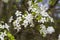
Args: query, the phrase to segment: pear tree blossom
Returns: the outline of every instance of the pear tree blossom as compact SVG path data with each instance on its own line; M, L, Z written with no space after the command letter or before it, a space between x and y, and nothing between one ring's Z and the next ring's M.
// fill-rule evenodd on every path
M41 29L40 28L40 33L44 35L42 36L46 36L47 34L51 34L56 31L53 29L55 28L51 27L45 28L47 27L43 24L45 23L51 21L49 22L54 22L53 18L49 16L48 12L47 11L49 8L49 4L47 4L48 2L45 4L41 3L43 2L37 2L39 3L35 2L35 1L38 1L36 0L34 1L33 5L32 2L32 0L30 0L26 3L30 6L29 7L27 12L26 10L24 15L23 13L22 15L22 12L17 10L15 14L17 16L16 20L13 21L14 30L15 28L18 32L21 28L21 25L22 25L26 28L27 28L29 24L29 27L34 27L35 24L33 23L35 23L34 20L34 19L38 21L35 22L39 23L43 23L41 24L39 24ZM32 12L29 13L28 11L30 11ZM35 15L32 14L35 13ZM23 23L21 23L21 22L22 22Z
M41 23L47 22L46 18L41 18L41 19L37 21Z
M17 32L20 32L21 29L22 29L22 25L24 28L26 30L28 26L28 27L33 29L33 28L39 28L39 30L38 30L43 37L46 37L47 34L50 34L50 35L55 32L55 30L54 27L52 25L50 26L49 25L48 26L45 23L51 22L54 23L54 21L53 18L49 14L47 10L49 9L49 0L47 0L45 1L45 0L43 0L43 2L37 2L38 0L36 0L34 2L32 0L28 0L27 4L29 5L28 9L23 12L23 11L20 11L18 10L15 12L15 16L12 15L11 17L9 18L9 20L7 21L7 23L3 22L0 23L0 28L2 28L0 30L2 29L2 30L7 30L5 32L1 32L0 37L1 40L4 40L4 38L5 36L8 36L8 30L10 32L10 29L9 28L12 27L14 30L17 30ZM60 35L58 40L60 39ZM14 17L17 17L14 19ZM11 24L11 25L8 25ZM11 35L9 36L10 37ZM47 2L45 3L45 2ZM10 23L8 24L8 23ZM13 25L11 26L11 25Z
M18 9L15 14L17 16L21 16L22 14L20 13L23 13L18 11Z
M4 29L5 27L8 31L10 26L6 23L4 25L0 24L0 28Z
M41 23L40 28L41 28L40 33L44 35L43 36L44 38L47 34L51 34L55 32L55 30L52 26L48 26L48 28L46 28L46 26L42 24Z
M44 38L47 34L47 31L45 25L41 24L40 27L41 25L40 29L41 27L40 33L44 35L43 36Z
M7 36L6 32L1 32L0 37L1 40L4 40L4 37Z
M47 31L48 34L53 34L51 33L55 32L55 30L52 26L48 26Z
M13 22L13 26L15 26L14 30L15 29L17 29L17 31L21 29L20 25L21 27L20 22L21 21L22 21L21 17L19 17Z
M6 28L8 31L10 26L6 23L5 23L4 28Z

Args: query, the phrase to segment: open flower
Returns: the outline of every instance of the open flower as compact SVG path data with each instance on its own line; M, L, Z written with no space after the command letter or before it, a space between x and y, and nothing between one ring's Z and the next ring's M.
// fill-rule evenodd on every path
M21 28L22 27L18 26L13 28L17 30L18 33Z
M17 10L15 14L17 16L21 16L22 14L20 13L23 13Z
M32 14L28 14L25 18L28 22L32 22L31 21L33 18Z
M4 25L0 24L0 28L4 29L5 27L8 31L10 26L6 23Z
M21 17L17 17L17 19L13 22L13 26L16 26L14 27L19 26L20 26L20 21L22 21L22 18Z
M32 4L32 1L30 0L28 2L29 6L33 5Z
M51 26L50 25L47 29L47 33L49 34L53 34L51 33L55 32L55 29Z
M39 20L37 21L41 23L47 22L46 18L44 18L46 17L42 18Z
M5 32L1 32L0 37L1 40L4 40L4 37L7 36L6 31Z
M17 18L13 23L14 29L18 30L17 31L17 32L21 29L20 25L21 27L20 21L21 23L22 19L21 17L17 17Z
M40 33L44 35L42 36L45 37L47 33L45 25L41 24L40 27L41 28Z
M24 20L22 26L23 24L25 28L26 27L28 26L28 21L26 20Z
M45 17L48 17L49 16L47 12L43 11L42 10L40 14Z
M38 5L42 11L44 11L48 10L49 6L48 4L44 4L44 5L40 2L39 1Z
M8 31L10 26L6 23L5 23L4 28L6 28Z

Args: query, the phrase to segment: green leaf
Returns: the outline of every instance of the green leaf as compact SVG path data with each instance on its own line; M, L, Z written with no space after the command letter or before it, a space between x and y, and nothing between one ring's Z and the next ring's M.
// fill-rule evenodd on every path
M36 19L39 20L41 19L41 15L39 15L39 17L38 15Z
M15 40L14 36L9 32L8 31L7 35L9 39L10 40Z
M37 14L34 12L32 12L32 15L35 16Z
M37 0L37 2L42 2L44 0Z

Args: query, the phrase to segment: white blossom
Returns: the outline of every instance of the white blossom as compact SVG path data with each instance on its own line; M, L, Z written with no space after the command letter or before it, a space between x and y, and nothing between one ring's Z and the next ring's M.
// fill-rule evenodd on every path
M25 18L28 22L32 22L31 21L33 18L32 14L28 14Z
M10 26L6 23L4 25L0 24L0 28L4 29L5 27L8 31Z
M47 34L51 34L56 31L54 29L52 26L49 26L47 29L45 25L41 24L40 27L41 28L40 33L44 35L43 36L44 38Z
M54 22L53 18L49 16L50 21L53 22Z
M30 0L28 2L29 6L33 5L32 4L32 1Z
M49 16L47 12L43 11L41 11L40 14L45 17L48 17Z
M16 21L17 19L19 23L21 20L22 22L22 18L21 17L17 17Z
M18 31L22 28L19 26L21 26L18 21L19 20L15 20L13 23L14 29L16 29Z
M13 26L16 26L14 27L19 26L20 26L19 22L20 21L16 20L13 22Z
M17 32L22 28L20 27L21 25L15 21L14 23L13 21L14 29L18 30L17 31Z
M5 23L4 28L6 28L8 31L10 26L6 23Z
M18 32L21 28L20 25L21 27L20 21L21 23L22 19L21 17L17 17L15 21L13 22L14 30L15 28Z
M17 32L20 32L18 31L22 28L18 26L13 28L17 30Z
M13 22L13 26L16 26L17 25L17 21L16 20Z
M60 40L60 33L58 36L58 40Z
M13 22L13 26L16 26L14 27L19 26L20 26L20 21L22 21L22 18L21 17L17 17L17 19Z
M9 20L9 23L11 23L13 19L13 16L11 16Z
M47 29L47 33L49 34L53 34L51 33L55 32L55 29L51 26L50 25Z
M26 27L28 26L28 21L26 20L24 20L22 26L23 24L25 28Z
M48 4L43 4L39 2L38 5L42 11L44 11L48 10L49 7Z
M3 2L8 3L9 0L2 0Z
M32 10L33 8L32 7L34 6L29 6L28 11Z
M37 1L38 0L33 1L36 3Z
M47 22L47 21L45 17L43 19L43 17L39 20L37 21L41 23Z
M29 6L28 10L29 12L32 8L31 4L32 6L32 1L30 0L27 2Z
M40 27L41 28L40 33L44 35L42 36L45 37L47 33L45 25L41 24Z
M28 14L25 18L24 16L25 20L24 19L22 26L23 24L26 28L28 25L28 24L32 24L31 23L33 19L33 18L32 14Z
M2 32L1 31L0 38L2 40L4 40L4 37L7 36L6 31Z
M22 12L17 10L15 14L17 16L21 16L22 14L21 15Z
M4 40L4 38L0 36L0 39L3 40Z

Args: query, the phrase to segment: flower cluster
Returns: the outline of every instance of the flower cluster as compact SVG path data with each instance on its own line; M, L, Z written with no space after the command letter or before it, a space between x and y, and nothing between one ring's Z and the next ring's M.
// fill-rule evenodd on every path
M17 30L18 33L22 28L22 26L27 29L27 27L30 27L31 28L39 26L40 30L39 29L40 34L42 34L44 38L47 34L51 34L56 31L55 30L53 27L54 26L50 26L46 27L45 23L52 22L53 24L54 21L52 17L50 17L47 11L49 9L49 5L47 4L49 2L48 0L46 4L45 2L44 4L45 1L44 0L42 4L42 2L37 2L37 0L34 1L34 2L31 0L30 0L26 3L29 5L28 10L24 11L24 12L17 10L15 14L15 16L11 16L9 19L8 23L12 23L14 29ZM3 22L3 24L0 24L0 27L1 29L5 29L9 31L9 27L10 27L8 24ZM6 32L1 33L3 32L1 32L0 37L1 40L4 40L4 36L6 36ZM16 16L15 20L13 17L15 17Z
M6 29L9 30L9 26L10 27L6 22L4 25L0 24L0 28L2 29Z
M16 19L13 18L14 16L12 16L9 18L9 21L7 22L12 23L14 29L17 30L18 33L22 29L22 26L27 29L27 27L33 28L33 27L36 27L39 26L40 29L39 29L40 34L42 34L43 37L45 37L47 34L52 34L53 32L55 32L55 29L53 28L53 26L46 26L45 23L48 23L48 22L54 22L53 18L49 16L49 14L48 14L47 10L49 9L49 4L48 4L49 3L49 0L48 1L45 1L43 0L43 2L37 2L37 0L35 0L34 2L32 0L29 0L27 3L29 5L28 10L24 12L18 10L16 11L15 16L16 16ZM8 36L7 34L7 31L11 31L9 29L10 26L7 23L4 23L4 22L0 23L0 30L2 29L2 30L5 30L3 32L0 32L0 39L3 40L5 39L5 36ZM60 39L60 35L58 40ZM45 3L45 2L47 2ZM35 25L37 25L35 26ZM10 34L9 34L10 35ZM9 36L10 37L10 36Z
M7 36L6 31L2 32L0 32L1 34L0 35L0 39L3 40L4 40L4 37Z
M46 35L47 34L51 34L56 31L54 29L52 26L48 26L48 27L47 29L45 25L43 25L43 24L47 22L49 22L49 20L52 22L54 22L53 18L49 16L49 13L48 15L47 11L49 8L48 4L46 4L38 3L38 5L40 9L40 15L42 16L40 20L38 20L38 22L43 23L42 25L41 23L41 28L40 33L43 34L44 38Z
M15 15L18 17L16 19L13 23L14 29L17 29L18 32L21 28L20 25L21 27L20 23L22 20L22 16L21 18L22 14L21 13L23 12L16 11Z
M44 35L43 36L44 38L47 34L51 34L56 31L55 30L52 26L48 26L48 27L47 29L45 25L41 24L40 27L41 25L40 29L41 27L40 33Z
M6 22L5 24L2 20L0 23L0 39L3 40L4 40L5 36L7 36L7 31L9 31L9 27L10 27Z
M28 11L25 11L24 15L23 12L17 10L15 14L16 16L16 20L13 19L13 16L10 17L9 22L12 22L12 20L14 20L13 23L14 29L17 29L15 30L19 31L23 25L26 29L29 25L29 27L35 27L36 23L35 25L35 22L40 23L36 26L40 25L40 28L42 29L39 30L41 35L42 33L44 37L45 36L47 35L45 34L51 34L56 31L54 29L52 26L48 26L46 29L46 26L44 24L48 22L54 22L53 18L49 16L48 12L47 11L49 8L48 2L50 1L47 1L47 3L44 3L44 1L42 2L37 2L37 0L34 1L34 2L31 0L30 0L26 3L29 5ZM29 11L30 11L30 12L29 13Z

